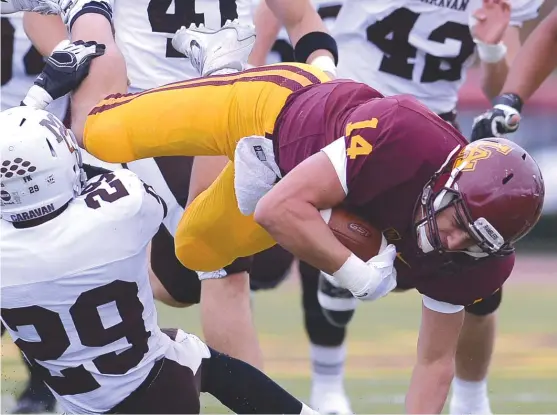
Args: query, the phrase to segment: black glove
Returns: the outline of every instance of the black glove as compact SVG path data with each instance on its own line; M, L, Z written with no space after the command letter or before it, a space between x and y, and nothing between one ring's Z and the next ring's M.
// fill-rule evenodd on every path
M60 43L54 50L48 59L45 68L35 81L35 85L42 87L54 100L76 89L89 73L91 60L95 57L104 55L106 45L97 43L93 41L88 42L78 41L71 43L67 40Z
M515 94L504 94L495 98L493 108L487 111L474 119L473 127L471 137L471 141L475 141L480 139L492 137L501 137L518 129L521 117L520 114L523 104L521 98Z
M27 105L39 109L43 109L55 99L59 98L76 89L86 77L88 75L91 62L95 57L103 55L105 51L105 44L98 44L93 41L88 42L78 41L72 43L68 40L64 40L57 45L46 62L45 68L37 78L22 102L22 105Z

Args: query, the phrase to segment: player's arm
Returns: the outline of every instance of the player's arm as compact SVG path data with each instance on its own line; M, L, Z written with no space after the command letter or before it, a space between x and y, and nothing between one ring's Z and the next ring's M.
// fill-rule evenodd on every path
M88 76L77 90L73 92L71 103L72 128L81 146L85 122L90 111L96 104L110 94L121 93L127 93L128 81L125 60L114 39L112 24L112 6L106 1L90 1L88 2L75 2L76 6L66 14L65 19L69 26L72 40L94 41L105 45L105 54L92 62Z
M277 242L300 259L331 275L338 271L352 253L338 241L320 215L319 210L330 208L339 204L347 197L335 169L326 154L320 152L308 158L298 165L273 187L257 204L255 212L255 220L267 230Z
M502 44L507 51L503 58L495 62L480 59L481 65L481 87L486 97L491 100L500 93L510 68L520 48L520 36L518 27L514 26L509 26L506 30L502 42Z
M483 138L508 134L517 130L520 122L520 114L524 102L531 97L544 81L557 66L557 12L556 8L533 31L518 52L506 78L500 94L493 101L493 108L475 118L471 137L473 141Z
M25 12L23 18L24 29L27 35L35 47L42 56L49 56L57 45L63 40L68 38L68 34L65 26L60 16L56 15L42 15L38 13L30 12Z
M463 307L439 302L424 296L424 303L422 307L422 316L417 349L417 361L414 367L408 392L406 398L406 413L441 413L447 397L454 374L455 357L458 340L464 317ZM431 309L435 307L438 311Z
M516 94L520 98L522 102L528 100L557 66L557 7L543 20L529 36L520 50L503 86L502 91L504 93Z
M507 1L494 2L489 0L484 0L482 6L474 11L471 23L471 32L476 44L476 49L479 56L482 76L481 81L481 86L486 96L490 99L494 98L501 90L510 65L520 47L519 31L517 27L509 25L511 18L511 4Z
M321 18L309 0L265 0L269 8L283 25L286 29L291 42L294 46L295 57L298 62L311 64L316 66L323 70L332 76L336 76L336 64L338 60L338 51L336 42L328 33L325 25Z
M248 59L248 64L255 66L260 66L266 64L266 59L277 37L281 27L281 24L277 18L269 8L265 0L261 0L256 9L254 16L254 22L256 34L256 39L251 53Z
M320 214L320 210L331 208L342 202L347 194L346 186L333 163L326 153L320 152L311 156L299 164L274 186L257 204L254 215L255 221L268 231L279 244L300 259L332 276L341 286L350 290L355 297L364 300L375 300L387 294L396 284L396 272L393 265L397 250L390 244L386 249L366 263L357 257L338 241ZM344 136L336 142L344 144ZM341 151L344 158L346 152Z

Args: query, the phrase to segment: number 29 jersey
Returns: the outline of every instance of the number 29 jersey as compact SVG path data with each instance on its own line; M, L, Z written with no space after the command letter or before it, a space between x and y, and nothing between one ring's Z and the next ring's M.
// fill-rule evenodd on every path
M458 90L464 81L466 71L474 61L475 44L470 31L473 13L482 6L482 0L346 0L338 16L332 33L339 44L339 77L350 78L367 84L387 96L406 93L412 94L433 111L439 114L451 111L456 107ZM519 26L525 21L536 17L543 0L511 0L511 25Z
M190 61L172 47L171 40L176 31L185 26L204 24L211 28L221 28L227 20L239 19L240 22L252 24L252 7L251 0L115 0L113 18L117 43L125 58L131 87L135 89L147 89L174 82L199 77L198 72L191 66Z
M156 311L147 272L148 266L147 245L159 227L164 215L164 206L156 194L129 170L119 170L90 180L82 195L73 200L58 217L35 227L17 229L10 222L0 220L2 238L0 239L2 320L15 342L67 411L74 413L102 413L108 411L125 398L143 382L153 366L172 346L172 341L158 329ZM50 184L30 175L29 185L42 189ZM32 218L45 213L36 209L25 214ZM12 197L17 203L17 193Z

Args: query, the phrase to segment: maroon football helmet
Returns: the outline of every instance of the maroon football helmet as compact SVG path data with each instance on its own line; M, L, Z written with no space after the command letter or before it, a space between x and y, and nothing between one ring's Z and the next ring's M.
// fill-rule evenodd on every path
M435 216L439 211L450 206L455 206L458 219L467 229L470 235L484 254L495 255L506 255L514 252L514 243L527 234L539 220L545 195L544 182L538 165L526 151L514 142L501 138L489 138L470 143L455 154L448 157L447 161L425 186L419 203L425 215L424 219L418 224L418 230L426 224L429 229L428 236L434 251L441 252L445 251L440 239Z

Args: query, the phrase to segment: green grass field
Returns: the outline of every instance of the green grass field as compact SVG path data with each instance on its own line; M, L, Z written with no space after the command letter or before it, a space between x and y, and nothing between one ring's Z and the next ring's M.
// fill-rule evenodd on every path
M557 286L549 279L527 282L518 276L517 281L506 286L505 298L500 314L498 340L490 380L490 390L493 410L498 413L557 413ZM347 390L352 400L353 410L358 413L403 413L403 400L415 354L415 344L420 313L420 297L414 293L392 294L374 304L361 304L348 334ZM305 400L309 396L310 372L307 341L302 325L301 303L297 281L289 281L276 291L257 293L254 302L256 321L265 355L267 373L294 394ZM26 377L16 349L7 336L2 341L2 392L5 402L18 393ZM159 306L159 318L161 327L178 327L197 334L201 333L197 308L177 309ZM226 413L225 409L212 399L203 397L203 413ZM5 413L7 403L3 403L2 408Z

